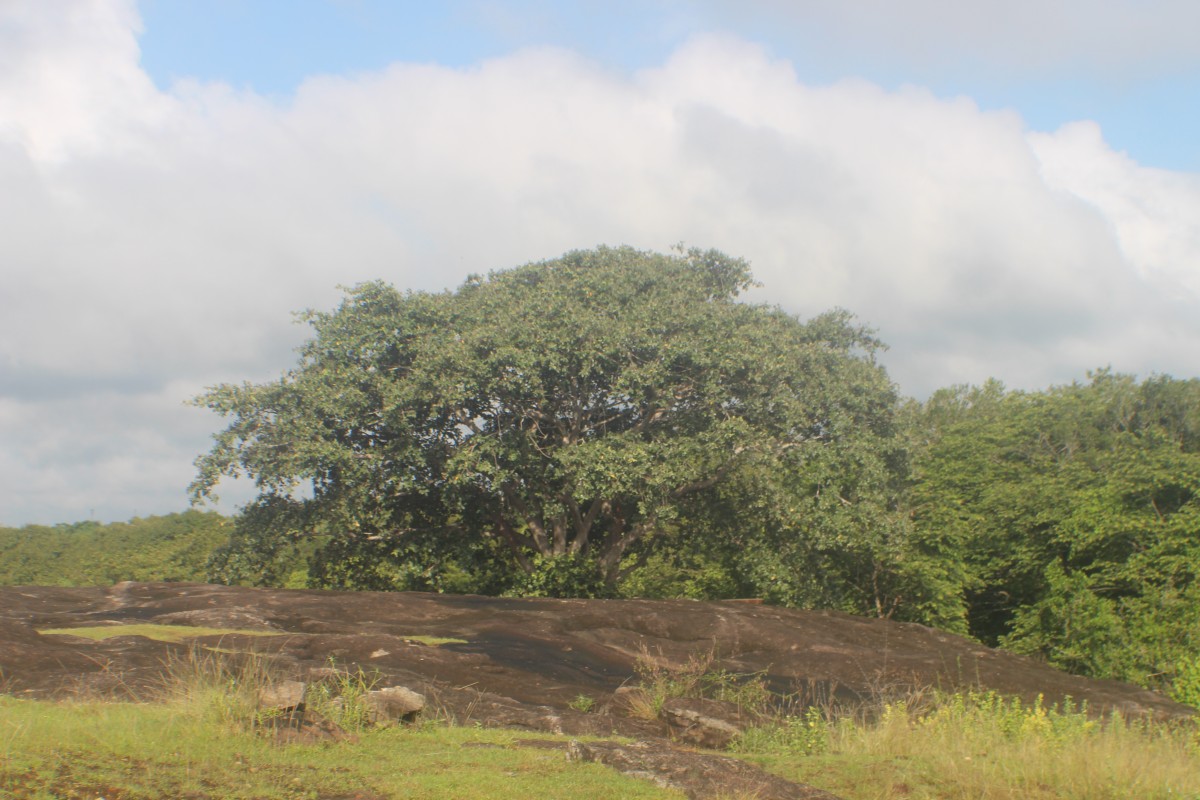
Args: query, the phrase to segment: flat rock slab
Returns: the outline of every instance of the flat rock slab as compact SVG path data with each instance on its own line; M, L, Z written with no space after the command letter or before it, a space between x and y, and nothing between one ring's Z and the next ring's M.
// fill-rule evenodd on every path
M223 619L232 628L278 634L259 637L224 635L221 646L274 653L283 664L302 669L336 664L426 680L445 687L467 687L516 701L565 711L581 693L603 702L619 687L635 682L639 658L676 666L712 653L715 665L733 673L762 673L776 692L808 694L814 702L833 698L868 702L913 688L984 688L1034 701L1041 694L1046 702L1086 701L1091 709L1174 718L1192 715L1194 710L1132 685L1068 675L1033 660L985 647L968 639L917 625L847 615L746 604L679 601L518 599L428 594L259 589L183 583L125 583L109 588L0 587L0 668L9 692L42 695L74 690L88 672L120 672L130 666L135 687L150 676L140 674L172 652L188 646L124 637L96 642L69 637L36 635L38 630L108 624L153 623L210 626Z

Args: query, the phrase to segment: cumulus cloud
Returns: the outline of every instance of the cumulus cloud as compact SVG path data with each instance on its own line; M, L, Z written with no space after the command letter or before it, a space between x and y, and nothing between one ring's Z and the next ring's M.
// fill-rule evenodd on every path
M78 0L66 4L6 3L0 10L0 31L4 45L0 52L0 137L22 143L34 158L50 162L71 153L98 152L110 153L143 123L158 119L170 102L156 93L148 77L138 68L137 34L141 31L138 15L130 0Z
M1070 194L1094 208L1111 226L1111 231L1128 264L1167 295L1180 296L1180 300L1200 300L1200 225L1196 224L1195 212L1200 202L1200 175L1140 167L1125 154L1112 151L1104 141L1099 127L1088 121L1068 125L1053 133L1033 133L1028 137L1042 165L1042 173L1048 188Z
M436 290L457 285L465 276L604 243L665 249L679 240L748 257L765 288L755 296L805 316L839 305L855 312L893 347L885 362L908 394L993 376L1019 387L1080 379L1090 367L1200 375L1196 218L1200 211L1197 177L1145 169L1108 147L1094 125L1031 133L1014 112L983 112L967 98L942 99L916 87L891 91L857 80L814 88L754 43L727 37L694 37L658 67L617 74L564 49L529 49L464 69L398 63L368 75L312 77L283 103L218 84L185 82L157 91L137 66L136 11L128 2L77 0L66 15L39 3L4 5L0 33L0 210L7 222L0 253L6 288L0 306L0 523L122 517L180 509L194 459L220 421L182 403L208 383L267 379L290 367L305 330L290 323L293 310L334 306L339 286L381 277L405 288Z

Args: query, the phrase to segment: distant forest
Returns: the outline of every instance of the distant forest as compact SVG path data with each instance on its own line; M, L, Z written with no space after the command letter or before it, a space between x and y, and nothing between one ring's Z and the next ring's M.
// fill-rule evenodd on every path
M215 550L228 542L233 521L215 512L190 510L182 513L133 519L128 522L106 524L90 521L50 526L32 525L17 529L0 527L0 583L7 585L81 586L109 585L122 581L207 581L207 561Z

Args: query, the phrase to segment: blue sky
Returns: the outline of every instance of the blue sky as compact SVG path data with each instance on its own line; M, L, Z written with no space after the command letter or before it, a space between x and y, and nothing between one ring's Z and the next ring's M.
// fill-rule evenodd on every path
M393 3L344 0L8 0L0 3L0 377L0 525L119 519L184 509L195 457L207 449L222 420L186 402L216 383L273 380L290 368L306 333L293 312L335 307L343 287L378 278L413 291L453 289L467 277L606 243L663 251L680 242L747 258L763 288L752 297L804 318L837 306L851 311L890 347L881 359L902 393L920 399L939 387L997 378L1012 388L1035 389L1085 379L1090 370L1200 377L1200 4L1192 0L905 0L661 0L563 3L505 0ZM224 490L227 512L250 496L244 483Z
M1073 31L1091 52L1077 53L1065 46L1061 57L1037 56L1022 64L1022 52L1031 45L1019 35L996 35L996 47L972 51L971 41L915 37L911 48L828 25L820 12L806 21L803 8L822 4L796 1L790 14L768 3L732 4L677 0L584 2L447 0L439 3L368 0L147 0L140 5L145 31L141 40L142 64L161 89L180 78L220 81L282 99L313 74L342 74L378 70L396 61L427 62L462 68L527 47L558 46L578 52L610 69L631 70L655 66L693 33L725 31L765 44L773 54L792 62L801 80L822 85L853 76L893 89L908 83L925 86L940 96L968 96L984 109L1016 108L1032 129L1049 130L1082 118L1099 122L1107 141L1148 167L1200 171L1200 45L1157 53L1153 40L1127 55L1108 39L1120 30L1088 32L1082 17ZM1128 3L1137 14L1170 22L1181 6L1170 3ZM1022 26L1045 25L1034 6L1025 11L1016 3ZM1077 13L1084 17L1093 10L1081 3ZM1182 17L1175 24L1186 27L1194 18ZM910 24L925 23L919 15Z

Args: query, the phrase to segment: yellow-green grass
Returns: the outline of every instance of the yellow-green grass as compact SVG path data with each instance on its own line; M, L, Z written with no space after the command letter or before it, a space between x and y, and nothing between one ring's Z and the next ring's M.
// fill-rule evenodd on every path
M220 628L198 626L169 625L144 623L44 629L38 632L45 635L67 635L99 640L120 636L139 636L165 642L181 642L193 638L222 635L267 636L287 635L283 632L275 631ZM448 644L466 644L467 640L456 638L425 635L404 635L402 638L408 641L433 646Z
M266 636L284 635L276 631L252 630L175 625L149 624L123 624L83 627L42 629L38 632L44 635L66 635L98 640L122 636L138 636L165 642L180 642L194 638L225 635Z
M419 643L432 646L437 646L447 644L468 644L467 640L458 638L423 635L404 635L403 638L407 641Z
M369 730L352 739L312 744L282 744L258 733L235 731L205 715L175 705L88 702L52 703L0 697L0 797L22 800L105 797L126 800L157 800L164 797L285 799L348 797L380 798L389 797L483 800L517 797L590 798L678 798L682 796L598 765L569 763L561 750L516 747L513 742L529 733L436 725Z
M901 797L911 800L1061 800L1200 800L1200 732L1194 723L1158 725L1114 717L1100 722L1074 710L1060 711L1037 704L1028 706L987 693L941 697L931 703L897 703L886 705L874 721L846 719L825 722L811 714L784 727L754 733L743 742L744 758L784 777L816 785L849 800L872 800Z

